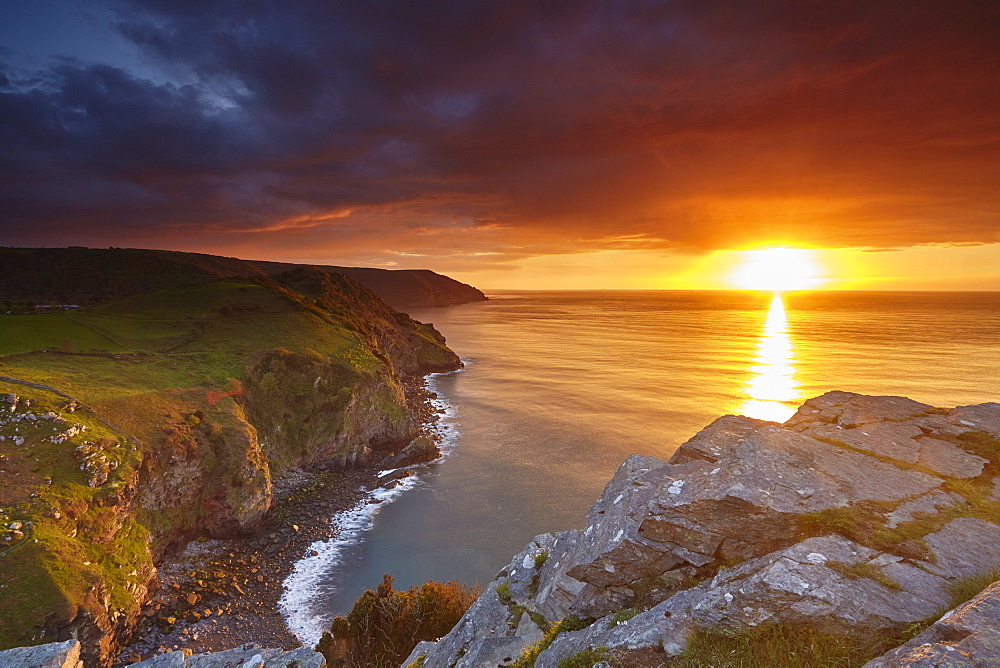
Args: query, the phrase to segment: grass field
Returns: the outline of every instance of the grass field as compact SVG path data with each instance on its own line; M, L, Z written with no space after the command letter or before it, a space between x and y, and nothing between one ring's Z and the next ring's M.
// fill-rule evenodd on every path
M106 335L75 321L65 312L30 315L0 315L0 355L29 352L35 350L49 349L82 352L97 350L112 352L119 352L124 349Z

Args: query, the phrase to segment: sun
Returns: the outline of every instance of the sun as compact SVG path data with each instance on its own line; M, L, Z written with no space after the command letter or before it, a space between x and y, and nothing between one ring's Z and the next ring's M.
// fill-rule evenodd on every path
M810 290L820 286L826 279L821 276L822 269L814 257L814 251L808 249L790 248L767 248L741 252L742 261L727 277L730 284L739 289L769 291Z

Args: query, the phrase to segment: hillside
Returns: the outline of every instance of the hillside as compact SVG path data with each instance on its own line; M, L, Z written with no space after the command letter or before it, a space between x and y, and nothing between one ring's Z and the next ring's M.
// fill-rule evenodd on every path
M0 248L0 301L33 301L39 304L93 304L151 291L201 283L221 278L276 275L305 265L264 261L256 261L187 252L120 248L97 249L71 247L67 248ZM393 270L330 266L321 266L323 270L344 275L371 289L389 304L397 308L442 306L485 300L483 293L473 287L429 270Z
M87 659L95 666L115 652L133 628L154 579L154 565L173 550L197 536L231 536L255 531L272 505L271 479L291 466L355 467L399 450L418 435L420 426L404 380L407 375L454 369L461 365L435 330L391 309L373 292L348 278L309 267L277 274L223 279L143 293L89 307L36 315L0 315L0 522L11 529L0 534L0 648L79 636Z

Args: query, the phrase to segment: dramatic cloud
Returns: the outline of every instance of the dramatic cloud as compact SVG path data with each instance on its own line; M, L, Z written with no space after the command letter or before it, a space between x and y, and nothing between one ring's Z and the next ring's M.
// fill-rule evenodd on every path
M386 252L460 256L493 263L535 254L622 249L710 249L773 241L829 246L1000 243L1000 57L1000 4L986 1L740 2L407 2L92 0L88 6L143 55L142 63L116 58L95 62L63 57L44 69L15 65L12 56L0 72L0 244L125 244L260 255L387 258Z

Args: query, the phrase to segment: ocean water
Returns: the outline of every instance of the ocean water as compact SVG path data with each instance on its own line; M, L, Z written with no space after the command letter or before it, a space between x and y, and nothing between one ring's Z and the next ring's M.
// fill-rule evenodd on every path
M375 587L387 571L395 576L397 589L432 579L487 583L532 536L581 526L584 515L618 465L630 452L666 458L683 442L719 415L733 412L782 421L805 399L835 388L862 393L903 395L941 407L1000 400L1000 293L851 293L653 292L500 292L488 302L410 312L415 319L435 324L466 363L466 370L430 378L442 414L438 426L448 456L421 469L405 489L380 492L385 499L341 518L343 540L316 546L321 556L304 559L286 583L285 612L293 631L305 642L315 642L334 614L345 614L364 589Z

